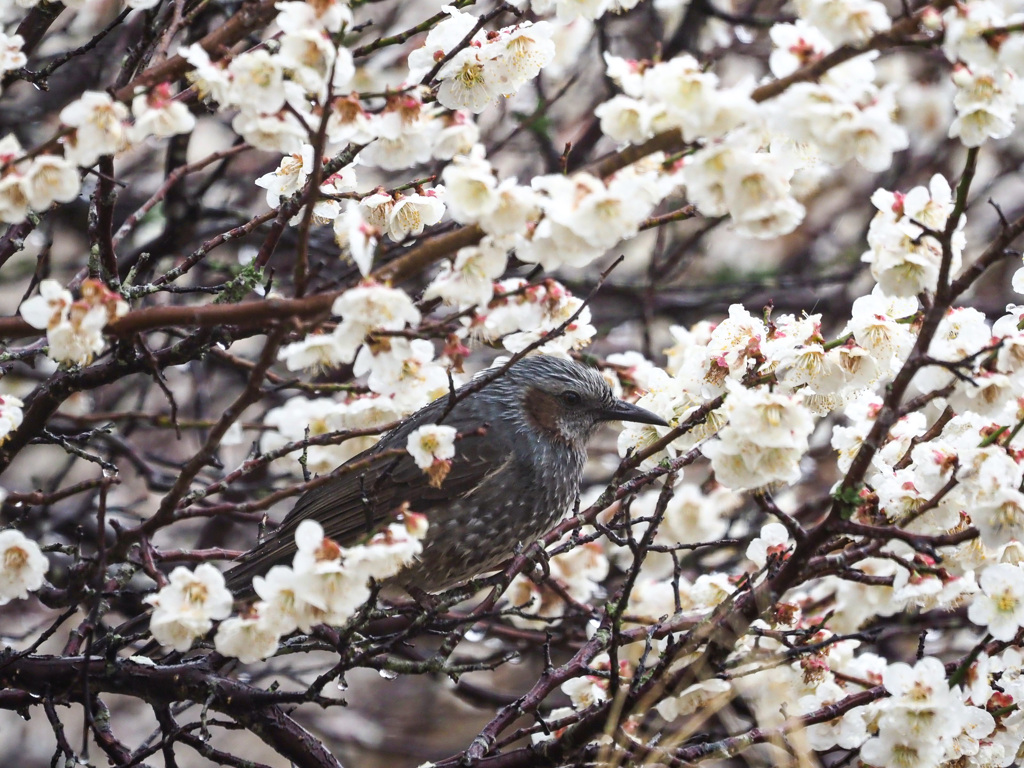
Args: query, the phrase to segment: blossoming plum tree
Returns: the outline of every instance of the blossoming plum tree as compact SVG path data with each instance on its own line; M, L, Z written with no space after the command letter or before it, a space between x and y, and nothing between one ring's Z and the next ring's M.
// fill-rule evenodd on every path
M432 728L402 759L445 766L780 764L1001 768L1024 760L1024 379L1024 217L1019 172L1024 152L1024 11L1015 0L514 0L63 0L17 0L0 5L0 726L2 764L191 764L195 752L211 764L338 766ZM431 520L406 508L366 540L342 547L310 520L296 529L297 554L232 594L222 574L303 493L377 441L389 427L501 358L539 353L577 358L599 369L615 392L661 415L670 426L630 424L596 445L578 506L536 545L519 550L500 572L437 595L396 593L380 584L420 554ZM460 438L450 426L424 424L400 450L442 489ZM398 713L404 699L430 704Z

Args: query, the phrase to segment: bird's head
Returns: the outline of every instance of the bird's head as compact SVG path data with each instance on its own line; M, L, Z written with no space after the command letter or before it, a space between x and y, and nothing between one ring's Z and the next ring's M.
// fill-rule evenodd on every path
M523 423L538 430L547 436L583 448L599 424L608 421L628 421L665 426L669 425L659 416L638 406L615 398L609 385L597 371L569 360L539 355L524 358L513 365L507 373L515 397L521 409Z

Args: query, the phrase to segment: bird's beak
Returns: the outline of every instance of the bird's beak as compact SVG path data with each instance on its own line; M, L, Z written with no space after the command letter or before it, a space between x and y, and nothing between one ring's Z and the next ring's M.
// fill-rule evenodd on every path
M643 423L659 426L670 426L666 421L654 413L636 405L618 399L612 406L599 412L598 421L616 421Z

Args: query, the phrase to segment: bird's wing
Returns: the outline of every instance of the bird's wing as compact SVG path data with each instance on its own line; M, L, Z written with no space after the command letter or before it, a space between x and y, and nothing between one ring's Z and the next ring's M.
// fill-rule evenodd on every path
M450 471L438 488L430 486L430 479L408 454L395 455L389 451L405 447L409 433L419 426L431 423L442 411L421 413L386 436L377 445L341 466L332 478L302 495L280 526L268 540L239 559L236 565L225 574L229 587L240 600L252 596L251 583L252 576L265 574L273 565L289 563L296 552L294 537L297 526L307 518L320 522L325 534L343 546L352 546L364 540L394 519L394 515L406 501L412 511L426 511L442 503L467 496L491 473L511 459L509 446L488 428L463 434L456 442ZM466 420L458 417L453 423Z

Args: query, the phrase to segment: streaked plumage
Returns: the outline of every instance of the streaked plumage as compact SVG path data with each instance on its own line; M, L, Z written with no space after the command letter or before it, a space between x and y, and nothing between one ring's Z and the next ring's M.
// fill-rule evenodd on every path
M229 588L240 598L252 596L251 580L276 564L290 562L295 553L294 533L300 522L309 518L320 522L326 535L345 547L359 543L389 521L404 503L427 516L429 526L420 558L394 578L397 583L435 592L496 568L513 554L517 546L530 544L551 527L575 501L582 477L587 442L600 422L614 419L664 424L656 415L617 399L598 372L570 361L537 355L519 361L499 378L461 400L449 411L449 397L444 397L419 410L370 449L340 468L336 477L304 494L271 537L243 557L226 575ZM463 437L457 440L451 469L439 488L430 487L429 479L408 455L387 455L395 449L405 449L410 432L432 422L454 426ZM368 467L345 473L344 466L369 460Z

